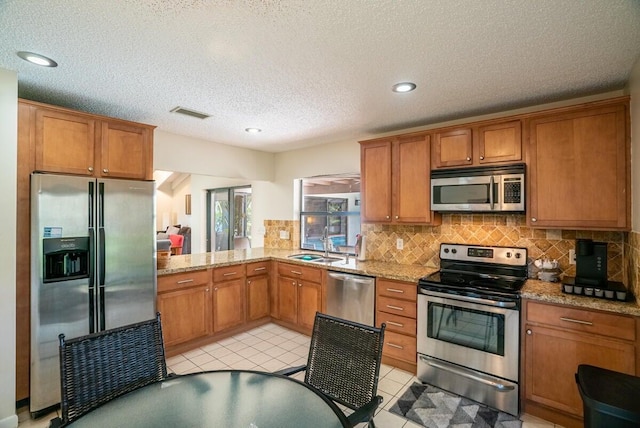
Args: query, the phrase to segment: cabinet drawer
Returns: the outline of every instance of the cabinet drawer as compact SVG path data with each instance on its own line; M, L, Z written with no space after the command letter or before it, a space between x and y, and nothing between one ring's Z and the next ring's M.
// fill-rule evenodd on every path
M255 262L246 264L246 276L253 276L257 275L268 274L270 270L270 262L266 261L262 262Z
M189 272L159 276L157 282L157 289L158 293L192 287L198 285L205 285L209 283L209 278L207 270L198 270Z
M377 307L378 311L380 311L392 314L399 315L415 319L417 312L417 306L416 302L399 300L386 297L378 297L377 302Z
M244 277L245 275L245 264L239 264L225 267L215 268L213 271L213 283L227 281Z
M386 280L384 279L378 279L376 288L378 296L383 296L410 300L415 302L417 299L417 283L410 283Z
M387 356L414 363L416 363L417 349L417 345L416 338L388 331L385 331L383 354Z
M278 263L278 275L298 279L302 279L313 282L321 283L322 274L322 270L315 268L304 266L282 263Z
M386 323L386 332L390 331L403 334L415 336L416 334L416 319L400 316L393 314L380 311L376 311L376 325L379 327L382 323Z
M635 326L635 321L632 317L623 315L609 314L582 309L551 305L532 302L528 302L527 307L527 321L541 323L569 330L585 332L618 338L620 339L633 341L636 337Z

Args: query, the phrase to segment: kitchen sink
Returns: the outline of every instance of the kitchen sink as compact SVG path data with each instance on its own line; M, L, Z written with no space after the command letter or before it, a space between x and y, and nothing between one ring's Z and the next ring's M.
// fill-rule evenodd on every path
M302 253L303 254L298 254L287 256L290 258L303 261L322 263L330 263L343 260L342 258L329 256L325 257L321 255L316 254Z

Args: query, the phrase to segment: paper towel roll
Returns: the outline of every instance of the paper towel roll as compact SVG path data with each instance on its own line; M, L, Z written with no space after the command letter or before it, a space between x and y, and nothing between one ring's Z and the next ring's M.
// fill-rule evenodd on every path
M365 256L366 254L366 238L365 236L361 236L360 247L357 258L359 261L363 261L367 258Z

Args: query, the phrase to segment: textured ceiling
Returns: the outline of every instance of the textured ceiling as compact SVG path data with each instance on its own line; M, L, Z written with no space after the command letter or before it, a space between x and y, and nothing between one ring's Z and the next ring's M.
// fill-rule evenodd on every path
M0 67L17 71L20 97L155 125L161 130L242 147L274 152L329 142L358 140L379 133L623 88L640 53L640 1L634 0L125 0L0 0ZM37 67L20 60L15 52L27 50L49 56L58 62L58 68ZM179 106L212 115L203 121L169 112ZM416 82L417 90L406 94L391 93L391 85L403 81ZM263 128L260 134L246 134L246 127Z

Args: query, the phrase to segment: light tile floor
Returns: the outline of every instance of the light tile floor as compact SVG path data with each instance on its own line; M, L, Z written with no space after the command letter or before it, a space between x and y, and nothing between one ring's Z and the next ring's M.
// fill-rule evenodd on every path
M168 370L177 374L224 369L252 369L272 372L283 368L305 364L307 358L310 341L309 337L271 323L234 336L167 359ZM375 418L376 428L420 428L420 425L389 412L388 410L409 385L417 380L413 374L382 364L377 393L385 399ZM56 416L55 412L36 420L31 420L27 409L21 410L19 414L19 428L47 428L50 419ZM560 426L529 415L523 415L523 428L551 428ZM294 376L301 380L305 373L299 373Z

